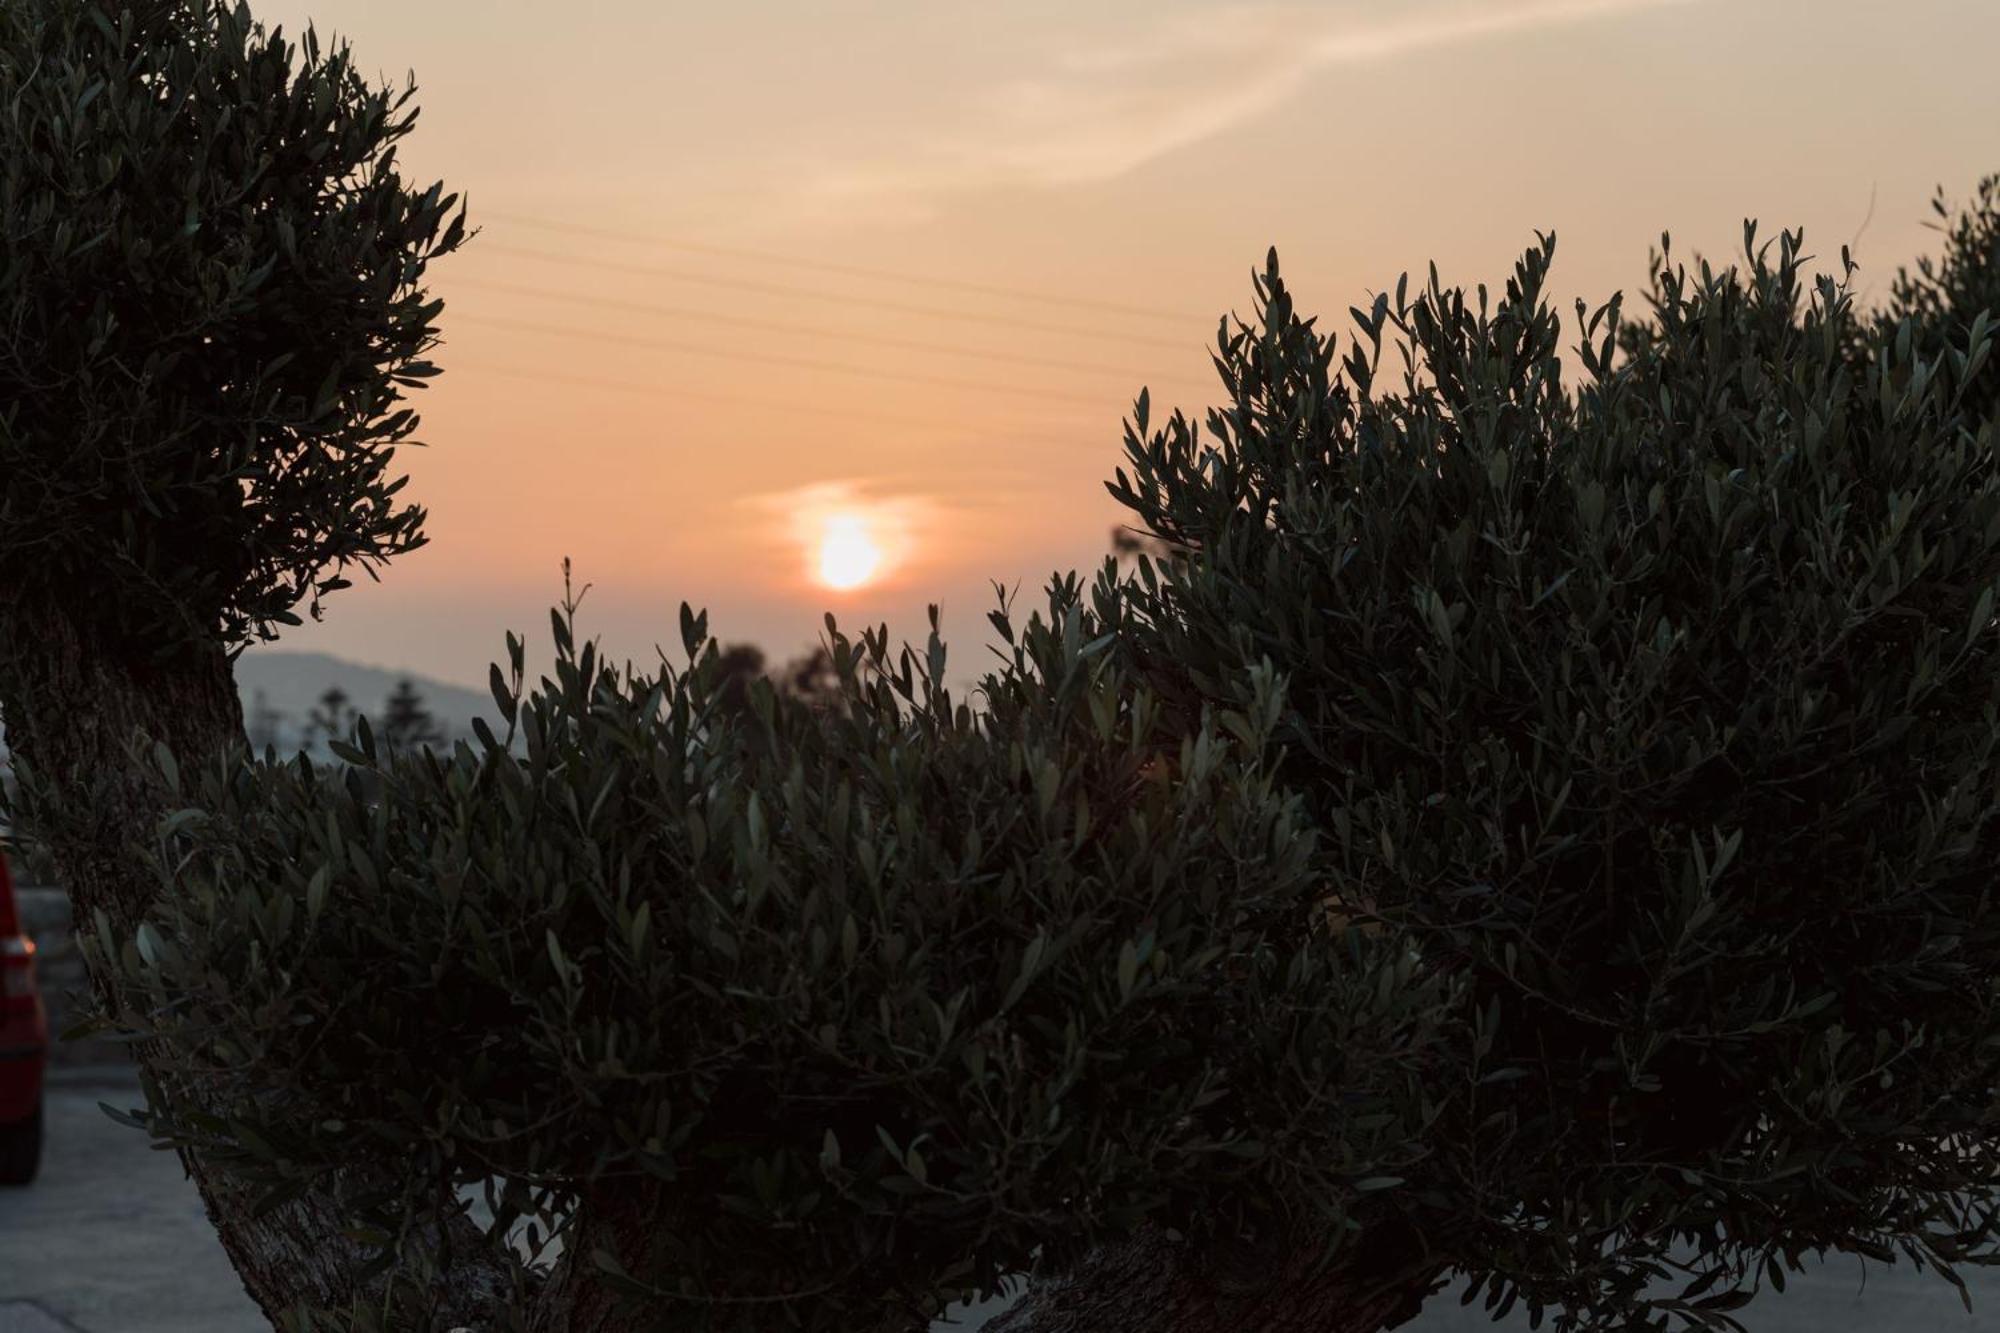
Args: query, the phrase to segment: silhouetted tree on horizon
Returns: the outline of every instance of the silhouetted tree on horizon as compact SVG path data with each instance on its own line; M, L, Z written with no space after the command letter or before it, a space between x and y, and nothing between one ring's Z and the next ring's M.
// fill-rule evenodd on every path
M442 745L446 738L444 730L424 703L423 697L412 680L406 677L399 681L387 702L379 729L383 741L395 752Z
M309 713L304 738L305 749L323 747L333 741L348 739L353 733L358 713L345 690L336 684L328 687L320 696L316 705Z
M776 692L823 709L838 706L842 690L830 650L820 643L773 669L764 650L751 644L734 644L719 649L721 685L715 698L718 706L734 712L749 708L751 686L758 680L768 681Z
M252 705L246 720L247 738L253 750L259 753L276 746L279 741L284 715L270 705L266 691L260 688L254 691Z

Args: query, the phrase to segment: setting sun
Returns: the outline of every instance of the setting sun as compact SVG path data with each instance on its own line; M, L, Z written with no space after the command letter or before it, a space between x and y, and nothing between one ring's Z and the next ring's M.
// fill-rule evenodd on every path
M853 589L865 584L876 574L882 563L883 552L864 519L852 514L831 515L826 519L817 552L819 578L825 586L838 590Z

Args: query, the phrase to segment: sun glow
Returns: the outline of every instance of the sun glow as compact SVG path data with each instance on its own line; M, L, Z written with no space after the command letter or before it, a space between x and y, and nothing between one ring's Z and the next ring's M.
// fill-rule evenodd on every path
M914 568L923 571L924 553L937 547L934 501L922 495L884 493L863 482L837 479L746 498L765 514L764 537L775 547L786 547L798 557L797 574L784 579L785 587L817 605L826 592L879 594L904 583Z
M826 517L817 547L817 570L820 581L827 587L837 590L850 590L866 585L877 573L883 564L883 551L865 519L855 514L834 514Z

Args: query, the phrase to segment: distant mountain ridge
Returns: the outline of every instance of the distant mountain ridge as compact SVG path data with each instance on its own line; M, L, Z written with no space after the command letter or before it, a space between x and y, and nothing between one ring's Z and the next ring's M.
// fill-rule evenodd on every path
M400 682L409 680L449 739L470 738L473 718L483 718L501 735L505 732L489 694L414 673L360 664L325 653L252 649L241 655L235 665L235 675L247 722L260 704L281 716L275 742L281 750L300 745L310 715L328 689L336 686L348 695L348 706L376 721L383 714L388 698ZM4 767L6 748L4 734L0 734L0 767Z
M235 665L235 676L247 721L261 705L280 716L276 742L281 749L297 744L314 709L329 688L337 687L347 695L348 706L376 721L381 717L388 699L401 681L408 680L449 737L469 736L472 720L478 716L497 728L498 714L488 694L411 672L356 663L327 653L252 649L240 655Z

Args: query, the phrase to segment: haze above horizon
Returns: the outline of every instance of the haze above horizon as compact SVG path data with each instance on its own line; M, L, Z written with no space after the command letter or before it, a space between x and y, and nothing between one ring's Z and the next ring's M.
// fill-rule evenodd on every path
M1119 463L1120 421L1143 384L1161 409L1206 407L1215 394L1206 352L1220 314L1249 308L1249 273L1274 244L1304 308L1344 337L1347 309L1435 260L1448 284L1499 286L1536 229L1557 231L1559 307L1643 286L1648 248L1668 229L1680 254L1733 255L1744 217L1804 228L1829 266L1850 240L1875 290L1935 240L1924 227L1934 186L1961 197L1999 164L2000 85L1989 76L2000 10L1984 0L1420 0L1399 6L1112 1L1101 5L661 4L604 0L551 9L511 0L286 0L253 6L264 22L349 39L364 69L416 74L423 117L403 156L409 174L467 194L480 237L433 272L444 313L443 377L419 399L429 448L404 454L413 494L430 507L432 544L328 602L326 622L288 633L279 646L390 664L479 688L508 628L540 642L566 555L591 588L583 619L615 655L649 660L683 600L708 608L718 634L786 657L819 634L822 611L920 638L925 604L942 602L956 665L977 668L994 579L1032 593L1053 570L1097 565L1120 514L1100 484Z

